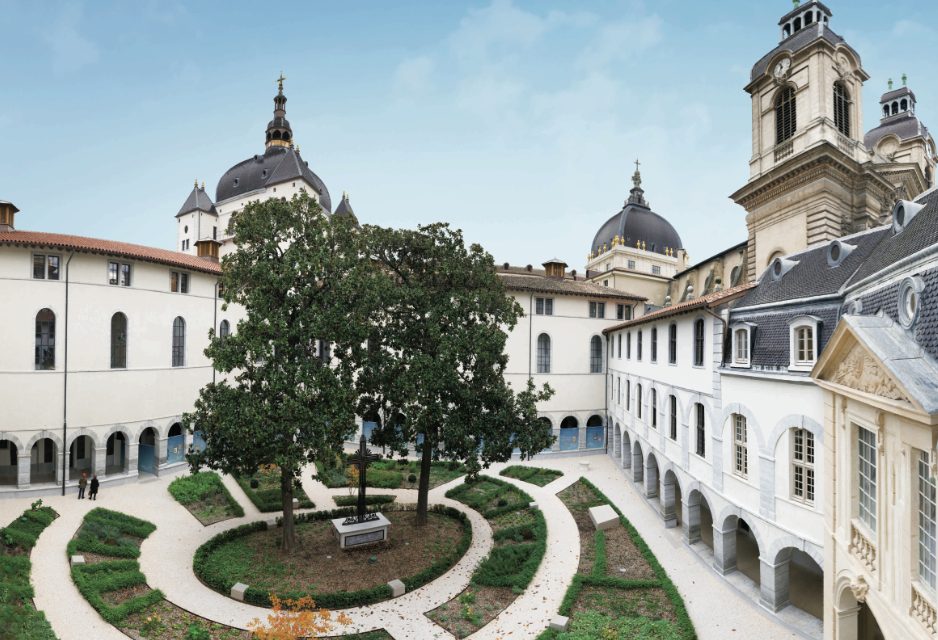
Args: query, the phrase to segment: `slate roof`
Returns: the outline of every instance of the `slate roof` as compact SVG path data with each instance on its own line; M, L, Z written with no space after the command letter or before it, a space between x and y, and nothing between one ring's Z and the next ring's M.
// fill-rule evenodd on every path
M754 324L751 337L752 345L750 356L750 362L753 369L786 371L790 363L790 323L797 318L805 316L815 316L820 320L817 338L817 353L821 353L835 330L840 314L840 299L828 303L802 304L793 304L782 308L765 310L740 311L738 306L732 311L729 323L731 326L737 323L748 322ZM804 372L799 375L807 376L809 372Z
M645 241L645 250L663 254L667 248L677 250L683 248L682 240L672 225L663 217L642 204L627 202L624 207L605 222L597 232L591 246L591 251L600 251L604 245L611 249L615 235L622 239L625 246L634 247L637 241Z
M889 135L895 135L902 141L921 136L927 137L930 135L926 126L911 112L907 111L897 115L882 119L882 123L864 135L864 144L868 149L872 149L884 138Z
M308 166L294 147L271 146L261 155L256 155L235 165L224 174L219 181L216 191L216 202L221 202L255 190L300 178L308 182L319 196L320 204L324 210L331 212L332 208L330 195L324 183Z
M744 241L721 251L679 272L673 276L675 280L686 274L691 272L712 261L722 256L736 252L747 247L748 241L744 240Z
M570 295L586 297L635 301L644 301L646 298L586 281L567 278L562 280L531 272L525 275L509 272L499 269L498 273L508 290L529 291L549 294L564 295Z
M204 187L200 188L197 186L192 190L176 216L177 217L193 211L200 211L213 214L216 214L215 206L206 192Z
M347 193L343 193L342 198L333 215L338 216L346 215L357 221L357 218L350 203Z
M0 245L6 245L26 247L46 248L64 251L73 251L100 254L117 257L121 257L167 265L185 269L218 275L222 272L220 264L188 254L162 249L120 242L71 235L26 231L0 232Z
M899 381L901 385L928 414L938 413L938 393L936 393L936 381L938 381L938 366L933 356L924 352L916 341L890 318L882 315L844 316L842 320L852 331L858 339L886 368Z
M798 31L783 41L776 47L756 62L751 71L750 80L754 80L767 72L770 61L780 52L787 51L793 55L799 51L806 48L818 40L824 40L833 46L843 44L859 59L859 55L845 41L842 37L838 35L822 22L818 22Z
M634 326L703 308L712 308L734 299L756 285L752 283L745 283L729 289L709 294L680 303L661 308L655 311L605 329L603 333L608 333Z
M813 0L803 5L795 7L795 8L786 14L779 20L778 25L781 26L792 17L797 14L805 11L806 8L812 5L816 6L819 8L829 16L833 15L832 14L831 10L819 0Z
M820 296L837 294L856 271L870 255L883 237L891 232L891 227L880 227L875 230L840 238L841 243L852 245L856 247L837 267L830 267L827 260L829 242L786 257L798 263L776 282L767 269L762 275L757 287L748 293L739 303L737 309L769 303L776 303Z

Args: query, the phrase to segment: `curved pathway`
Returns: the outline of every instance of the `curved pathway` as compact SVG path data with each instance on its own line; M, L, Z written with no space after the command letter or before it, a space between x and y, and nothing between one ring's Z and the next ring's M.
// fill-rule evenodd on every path
M683 543L679 529L664 529L659 516L623 476L612 460L605 456L537 460L533 465L561 470L565 475L543 488L508 478L500 478L520 487L536 500L547 521L547 553L528 589L488 625L471 636L472 640L534 639L556 613L579 563L579 543L575 521L555 494L585 474L623 511L644 537L681 592L701 640L756 637L766 640L800 637L731 587ZM87 512L96 505L117 510L154 522L158 528L141 546L140 566L151 587L163 590L169 600L194 613L220 623L243 628L255 617L265 618L270 610L239 603L206 587L191 572L192 557L197 546L225 529L277 514L260 514L232 478L224 477L225 484L245 510L245 516L204 527L165 490L173 475L104 490L96 504L76 500L75 493L43 499L61 515L41 535L32 555L36 606L44 611L60 640L127 640L125 635L104 621L80 595L71 580L65 548ZM344 610L354 622L332 632L346 634L383 627L397 639L452 639L449 633L422 615L456 596L468 585L472 571L492 548L491 527L478 513L444 497L446 490L462 481L462 477L431 491L431 503L446 504L467 512L473 527L473 544L456 566L435 581L401 597L370 606ZM345 489L327 489L306 472L302 483L319 510L334 508L333 495L345 495ZM4 513L17 513L30 506L31 498L0 501ZM401 502L416 502L416 490L373 490L377 493L395 494ZM483 472L495 476L505 465L501 464ZM589 459L590 469L584 469L579 461Z

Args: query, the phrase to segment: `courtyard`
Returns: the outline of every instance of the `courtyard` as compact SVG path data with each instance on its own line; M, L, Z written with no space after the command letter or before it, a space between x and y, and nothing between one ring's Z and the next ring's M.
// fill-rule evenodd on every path
M463 515L472 539L434 578L400 596L348 608L333 607L348 616L349 624L334 626L331 634L367 638L539 638L562 607L571 584L579 584L574 611L636 616L642 619L672 621L676 618L663 590L655 584L625 592L612 601L584 576L601 570L612 579L647 580L655 575L620 528L606 533L602 549L592 547L592 532L579 507L608 500L630 522L681 597L697 636L703 640L729 637L774 639L812 637L759 607L744 589L718 576L700 543L688 547L679 528L666 529L656 507L644 498L613 459L603 455L541 458L531 463L498 464L484 471L478 483L464 486L461 476L431 490L430 504ZM182 638L193 620L219 638L246 638L250 621L267 616L269 609L238 601L200 581L192 569L198 548L219 534L247 524L268 522L274 514L261 513L234 478L222 476L222 485L237 507L225 510L217 505L207 526L168 492L169 482L188 474L176 474L119 486L105 486L96 504L78 500L73 489L67 496L44 497L44 504L59 514L39 536L31 555L35 602L60 640L95 638L119 640L136 624L132 637ZM141 597L159 591L163 598L148 615L111 624L93 607L71 579L67 550L94 507L129 516L134 528L142 520L153 524L129 545L138 548L139 569L146 581L124 596ZM537 546L537 515L519 500L531 498L546 524L543 559L534 558L531 576L521 576L522 589L481 586L477 577L495 549L505 548L503 532L518 533L516 547ZM302 536L299 552L307 558L301 578L332 589L345 588L342 576L329 573L333 544L312 523ZM300 509L298 515L333 509L348 496L347 488L330 489L314 479L312 466L303 475L303 488L314 508ZM406 558L417 557L406 550L403 561L375 568L370 577L367 556L354 573L357 587L366 587L406 568ZM375 489L384 505L402 509L417 499L414 489ZM437 539L456 541L459 528L457 521L435 513L429 526ZM4 500L0 525L6 525L31 506L27 499ZM242 568L273 560L276 551L264 550L262 537L246 544L255 555ZM426 564L446 547L438 540L420 548ZM268 577L291 584L298 577L274 568ZM94 553L84 553L90 568L103 559ZM399 550L421 541L401 538ZM401 522L406 512L390 511ZM414 574L421 566L406 569Z

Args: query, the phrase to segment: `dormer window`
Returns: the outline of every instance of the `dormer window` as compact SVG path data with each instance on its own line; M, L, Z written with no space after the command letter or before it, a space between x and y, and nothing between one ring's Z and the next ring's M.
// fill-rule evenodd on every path
M751 366L751 330L754 325L747 323L741 323L733 326L732 331L732 367L747 368Z
M820 323L820 319L813 316L801 316L793 321L790 325L790 363L789 370L796 371L811 371L817 359L818 345L818 330Z

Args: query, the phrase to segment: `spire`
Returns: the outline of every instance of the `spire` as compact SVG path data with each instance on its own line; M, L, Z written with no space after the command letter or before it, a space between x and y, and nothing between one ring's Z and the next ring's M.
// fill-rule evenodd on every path
M636 169L632 177L633 187L630 191L630 196L626 202L626 205L631 204L636 204L641 206L648 207L648 204L644 197L644 191L641 186L642 182L640 171L640 162L637 158L635 162Z
M274 99L274 116L267 126L266 135L266 147L279 146L289 147L292 146L292 130L288 121L285 117L285 107L287 99L283 92L283 83L286 78L281 71L281 73L277 80L278 92Z

